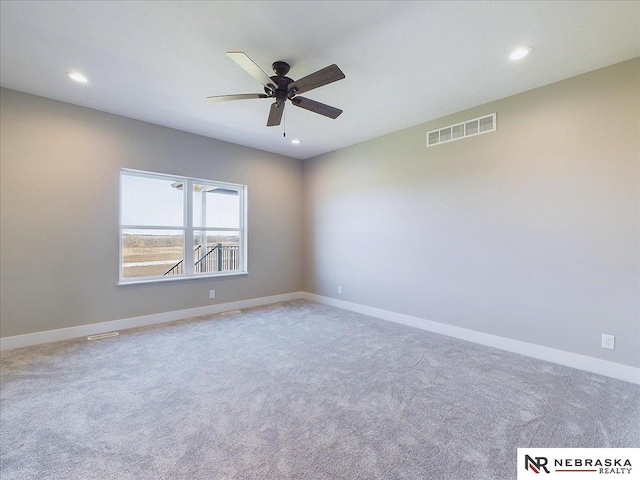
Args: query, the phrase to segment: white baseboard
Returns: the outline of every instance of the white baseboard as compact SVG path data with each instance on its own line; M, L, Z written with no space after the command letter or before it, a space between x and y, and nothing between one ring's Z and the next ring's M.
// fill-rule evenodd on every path
M0 351L63 340L169 322L205 315L210 315L232 310L249 308L302 298L324 304L441 334L527 356L587 371L640 385L640 369L633 367L560 350L436 322L369 306L304 292L293 292L284 294L212 305L91 324L9 337L0 338Z
M242 309L298 299L303 297L303 291L225 303L148 315L79 326L71 327L9 337L0 338L0 351L63 340L65 340L103 333L128 329L185 319L205 315L210 315L231 310Z
M640 369L617 363L533 344L459 327L449 325L364 305L309 293L303 292L303 298L309 300L382 319L461 339L515 353L602 375L640 385Z

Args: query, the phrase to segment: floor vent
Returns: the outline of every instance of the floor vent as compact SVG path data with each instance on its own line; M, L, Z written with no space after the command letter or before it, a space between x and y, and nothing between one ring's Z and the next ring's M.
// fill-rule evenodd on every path
M106 338L114 337L119 335L119 333L117 332L108 332L110 333L105 333L87 336L87 340L96 340Z
M492 114L470 120L431 131L427 133L427 147L449 142L460 139L490 132L496 130L496 112Z
M226 316L230 315L237 314L241 313L241 310L231 310L229 311L228 311L220 313L221 316Z

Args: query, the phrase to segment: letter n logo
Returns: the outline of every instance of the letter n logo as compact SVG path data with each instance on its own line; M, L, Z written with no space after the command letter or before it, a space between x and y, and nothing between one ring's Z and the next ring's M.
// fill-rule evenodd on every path
M525 470L531 470L538 475L543 469L545 473L550 473L546 466L548 462L547 457L535 457L535 461L531 456L525 454Z

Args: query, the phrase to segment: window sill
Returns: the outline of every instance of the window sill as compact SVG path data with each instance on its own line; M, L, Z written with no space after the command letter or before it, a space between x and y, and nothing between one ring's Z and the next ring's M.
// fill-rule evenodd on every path
M183 276L174 276L170 278L155 278L135 280L125 281L119 281L117 284L118 287L124 286L160 283L164 283L189 280L208 279L233 276L237 276L248 275L248 271L243 271L241 272L227 272L205 275Z

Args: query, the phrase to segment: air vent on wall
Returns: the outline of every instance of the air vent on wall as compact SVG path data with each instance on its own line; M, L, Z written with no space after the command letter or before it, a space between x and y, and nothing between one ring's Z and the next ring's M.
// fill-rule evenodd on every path
M496 130L496 113L488 115L438 129L427 133L427 147L449 142L472 136L490 132Z

